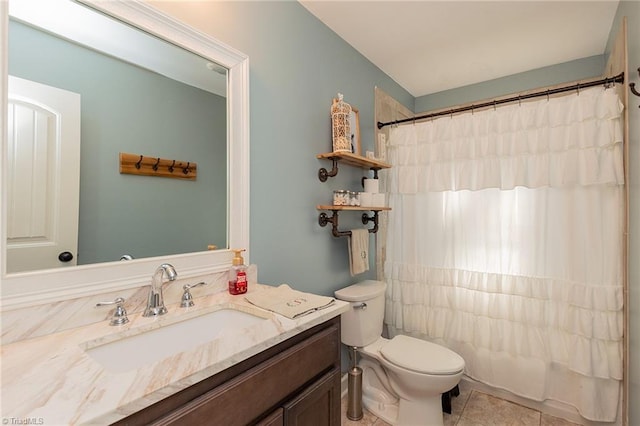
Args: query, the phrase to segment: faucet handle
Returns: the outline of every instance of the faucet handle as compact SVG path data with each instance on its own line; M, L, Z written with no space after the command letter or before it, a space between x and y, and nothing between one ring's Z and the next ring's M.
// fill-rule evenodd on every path
M110 325L112 326L125 324L129 322L126 311L123 305L125 301L125 299L121 297L117 297L114 301L108 302L100 302L96 304L96 307L111 305L115 304L116 306L112 319L110 321Z
M193 298L190 292L190 289L199 286L207 284L203 281L201 282L196 283L198 284L187 284L183 286L184 293L183 293L181 301L181 307L185 308L188 307L194 306Z

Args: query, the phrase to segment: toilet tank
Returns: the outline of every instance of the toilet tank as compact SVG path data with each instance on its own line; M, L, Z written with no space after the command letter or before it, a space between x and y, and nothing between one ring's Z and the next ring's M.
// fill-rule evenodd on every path
M366 280L339 290L334 293L336 298L343 301L349 302L352 307L341 315L341 339L344 344L348 346L363 347L372 343L380 337L382 333L384 315L386 283L373 280Z

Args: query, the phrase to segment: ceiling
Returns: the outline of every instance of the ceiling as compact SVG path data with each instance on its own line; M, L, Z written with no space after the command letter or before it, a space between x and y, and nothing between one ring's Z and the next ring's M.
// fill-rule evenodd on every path
M485 81L522 72L604 53L619 0L528 1L522 0L487 1L480 0L472 1L451 0L447 1L378 1L359 0L345 1L317 0L298 0L303 6L415 97Z

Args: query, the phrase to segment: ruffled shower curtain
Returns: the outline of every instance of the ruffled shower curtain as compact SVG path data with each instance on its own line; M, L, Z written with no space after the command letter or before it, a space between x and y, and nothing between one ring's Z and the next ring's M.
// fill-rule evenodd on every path
M384 273L388 285L385 320L391 334L402 333L442 343L459 353L466 361L466 375L485 383L537 401L555 400L574 406L583 417L596 421L614 421L618 412L622 376L624 186L621 103L615 91L599 87L561 97L534 101L391 128L388 154L391 165L386 181L390 204Z

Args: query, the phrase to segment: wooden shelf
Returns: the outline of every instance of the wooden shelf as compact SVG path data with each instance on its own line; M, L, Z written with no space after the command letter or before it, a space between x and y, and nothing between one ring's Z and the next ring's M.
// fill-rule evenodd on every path
M348 152L330 152L316 155L318 159L327 159L332 161L332 169L329 171L323 167L318 170L318 177L321 182L326 182L329 177L335 177L338 173L338 163L343 162L344 164L366 169L373 170L374 174L374 178L378 179L378 171L381 169L391 168L391 165L381 161L367 158Z
M382 169L391 168L391 165L382 161L378 160L371 159L358 155L348 152L330 152L316 155L318 159L331 159L329 160L337 159L347 164L358 167L366 169Z
M388 211L392 209L389 207L378 207L356 206L352 206L330 205L316 205L317 210L343 211Z
M335 205L316 205L317 210L327 210L332 212L330 217L326 212L321 212L318 218L318 222L320 226L324 227L330 223L332 227L332 235L336 237L350 236L352 231L340 231L338 227L338 216L340 211L358 211L363 212L361 218L364 225L372 222L374 226L368 229L369 234L378 232L378 220L379 212L392 210L390 207L356 206ZM382 161L367 158L348 152L330 152L316 155L318 159L327 159L332 161L332 168L329 172L325 168L321 168L318 173L320 181L325 182L330 177L336 176L338 172L338 163L341 162L347 165L372 170L374 174L374 179L378 179L378 171L381 169L391 168L391 165ZM372 212L370 215L365 212Z

